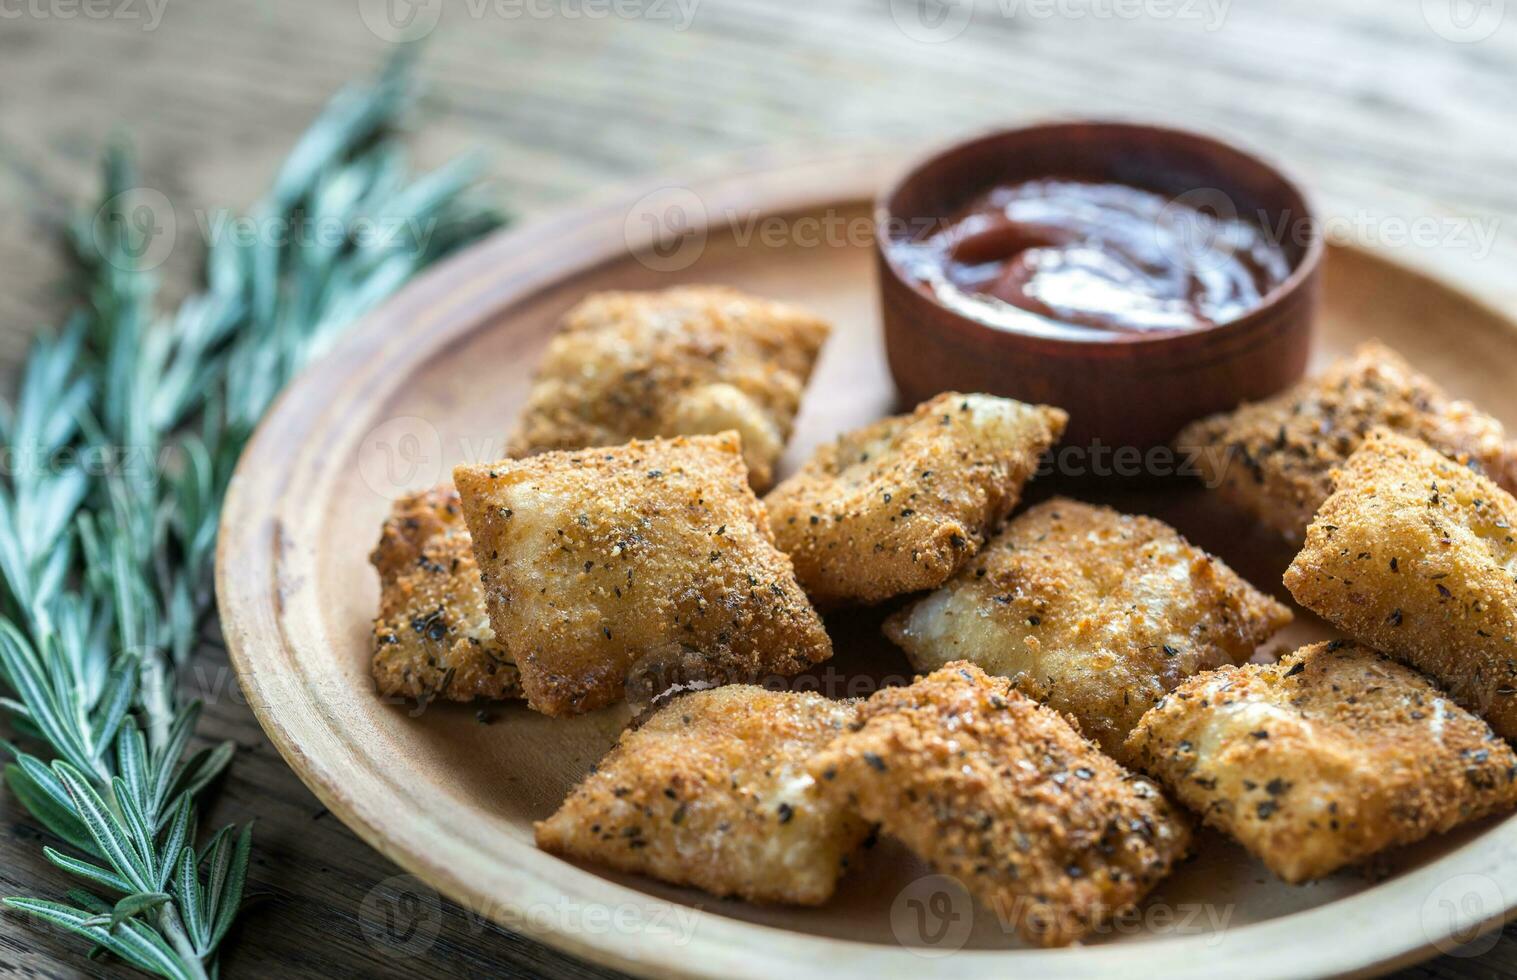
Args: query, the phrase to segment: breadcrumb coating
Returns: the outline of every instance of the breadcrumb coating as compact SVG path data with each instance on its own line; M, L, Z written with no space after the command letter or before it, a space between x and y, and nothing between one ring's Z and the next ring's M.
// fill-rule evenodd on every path
M789 559L775 548L764 509L750 488L736 432L633 443L620 447L544 454L523 459L459 467L453 472L483 578L488 611L496 634L514 654L530 706L551 716L579 713L620 700L630 690L657 693L676 683L712 679L724 682L794 674L832 655L830 640L795 579Z
M813 600L824 605L879 602L889 597L939 586L976 553L990 533L1015 507L1024 484L1034 475L1040 456L1061 436L1068 417L1062 410L987 395L950 393L936 396L909 414L881 420L820 448L802 470L773 490L765 500L779 545L794 561L797 576Z
M826 791L840 796L944 874L957 876L971 893L1029 941L1044 946L1065 946L1139 901L1187 852L1191 837L1187 819L1149 782L1103 755L1060 714L1019 694L1007 679L988 676L976 666L961 662L946 666L904 688L888 688L873 695L861 708L859 729L838 738L811 763L810 770Z
M906 651L915 669L928 672L950 661L969 660L991 673L1011 678L1022 692L1076 718L1084 732L1115 758L1123 760L1123 741L1145 711L1186 678L1202 670L1247 661L1258 645L1293 619L1289 609L1252 587L1221 561L1192 545L1165 522L1058 497L1020 514L943 587L887 619L885 634Z
M1175 441L1181 453L1194 453L1204 479L1240 509L1298 543L1319 506L1331 492L1331 472L1349 457L1373 428L1382 427L1421 439L1458 462L1476 465L1509 490L1517 490L1517 443L1509 441L1501 424L1466 401L1453 399L1389 347L1371 341L1329 367L1320 377L1309 379L1274 398L1192 423Z
M1235 838L1283 880L1297 883L1319 878L1396 845L1409 843L1517 805L1517 756L1485 723L1457 706L1426 677L1369 648L1342 640L1305 647L1276 664L1224 668L1193 677L1144 717L1128 742L1135 756L1181 800L1202 814L1205 822Z
M1285 574L1285 583L1296 600L1356 638L1405 661L1434 677L1465 706L1485 717L1503 738L1517 738L1517 542L1517 500L1490 480L1454 462L1422 443L1381 429L1371 435L1335 477L1335 489L1308 530L1306 543Z
M549 819L536 824L538 846L547 851L706 890L719 897L736 896L752 902L820 905L830 898L850 856L870 832L870 826L839 801L822 795L804 766L815 753L857 719L857 705L807 693L778 693L745 684L680 694L637 728L625 732L613 749Z
M496 640L486 612L484 596L469 534L463 522L458 495L451 486L441 486L397 499L370 559L381 577L380 607L373 625L371 670L379 695L424 700L439 698L455 701L511 699L521 697L520 675L509 652Z
M604 292L590 295L568 312L539 365L526 407L508 443L507 455L522 456L540 452L622 444L634 438L740 432L753 487L761 492L772 483L774 467L790 435L803 391L831 327L824 321L799 308L754 297L724 286L684 286L656 292Z

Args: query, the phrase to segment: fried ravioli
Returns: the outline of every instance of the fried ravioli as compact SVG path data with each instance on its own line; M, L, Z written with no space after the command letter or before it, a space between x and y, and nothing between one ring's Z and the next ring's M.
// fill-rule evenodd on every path
M955 663L917 680L910 686L877 692L861 707L862 728L839 737L811 763L810 770L827 792L840 796L943 873L958 877L971 893L1029 941L1045 946L1067 945L1138 902L1187 852L1191 836L1187 819L1152 784L1103 755L1061 715L1019 694L1007 679L989 676L969 663Z
M461 701L520 698L520 675L508 651L495 638L485 608L484 596L469 534L463 520L457 492L448 485L399 498L383 527L381 538L370 559L381 579L380 609L373 625L371 670L380 696Z
M568 312L541 362L522 417L508 441L508 456L524 456L539 452L622 444L634 438L740 432L753 487L761 492L772 483L774 467L790 434L803 391L830 328L825 322L798 308L753 297L725 287L687 286L656 292L610 292L591 295Z
M1225 668L1193 677L1144 717L1128 742L1134 755L1210 825L1234 837L1283 880L1297 883L1319 878L1394 845L1409 843L1517 805L1517 755L1482 721L1455 705L1428 678L1366 647L1341 641L1305 647L1276 664Z
M1335 477L1335 488L1309 529L1305 546L1285 574L1285 583L1297 601L1360 640L1404 660L1438 680L1464 705L1482 715L1503 738L1517 738L1517 537L1517 500L1491 481L1417 441L1382 430L1372 434Z
M1315 379L1308 379L1280 396L1195 422L1175 440L1180 452L1192 454L1209 486L1215 486L1235 506L1298 543L1319 506L1331 491L1331 472L1352 454L1370 430L1379 426L1423 440L1458 462L1476 465L1509 490L1517 490L1517 444L1507 440L1502 424L1467 402L1450 398L1440 387L1413 369L1398 353L1378 343L1366 343Z
M805 762L858 717L856 703L834 701L812 693L778 693L745 684L681 694L638 727L624 733L612 751L574 791L552 817L536 824L538 846L547 851L754 902L818 905L830 898L851 854L869 833L870 826L839 801L820 794Z
M1218 559L1195 547L1164 522L1058 497L1020 514L945 586L892 616L884 625L887 636L906 651L915 669L926 672L955 660L970 660L991 673L1011 678L1023 692L1077 718L1083 731L1120 761L1124 739L1147 709L1185 678L1201 670L1247 661L1257 646L1292 619L1289 609L1253 588Z
M658 692L673 684L699 680L742 681L773 674L790 675L831 656L831 642L795 579L789 560L775 548L764 509L750 488L736 432L634 443L619 447L547 454L486 465L461 466L453 471L483 578L487 607L496 634L514 654L530 706L551 716L579 713L620 700L630 687Z
M1062 410L979 394L944 393L918 406L912 414L884 419L820 448L804 468L765 498L780 549L789 554L806 592L819 604L870 603L940 585L977 553L988 534L1015 506L1025 483L1034 474L1041 454L1058 440L1068 418Z

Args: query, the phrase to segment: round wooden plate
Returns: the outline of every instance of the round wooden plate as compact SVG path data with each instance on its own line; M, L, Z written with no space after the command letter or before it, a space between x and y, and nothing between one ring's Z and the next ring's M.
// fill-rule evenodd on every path
M366 559L393 496L443 480L456 462L496 458L557 316L590 290L658 288L681 282L718 282L812 307L837 325L809 389L785 466L792 469L818 442L891 411L894 399L880 344L869 240L869 199L888 164L873 157L835 159L743 172L549 220L491 239L443 265L377 311L284 393L244 455L224 509L217 582L222 620L240 685L279 751L328 808L382 853L468 908L579 956L642 974L739 977L851 974L901 978L940 968L962 976L1215 975L1240 968L1259 976L1371 973L1470 941L1517 906L1517 818L1483 824L1394 854L1375 880L1356 870L1307 887L1283 886L1233 844L1205 834L1199 855L1159 888L1138 919L1120 923L1081 948L1046 951L1024 948L983 909L932 894L939 882L889 842L872 849L824 909L760 908L562 861L533 847L532 821L546 817L609 746L627 717L622 707L571 720L552 720L517 705L493 707L481 720L473 706L387 704L374 695L366 663L378 583ZM1373 335L1387 341L1438 380L1510 423L1517 422L1517 326L1475 297L1401 266L1407 259L1336 247L1328 257L1318 363ZM1275 594L1291 551L1234 521L1197 488L1103 490L1089 485L1071 492L1163 518ZM879 680L908 674L906 660L878 635L878 610L830 618L839 654L811 679L835 696L867 694ZM1270 653L1329 634L1305 614Z

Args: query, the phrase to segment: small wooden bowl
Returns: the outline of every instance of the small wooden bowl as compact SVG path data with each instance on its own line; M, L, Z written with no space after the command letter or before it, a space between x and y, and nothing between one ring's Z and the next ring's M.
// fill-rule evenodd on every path
M1071 416L1066 445L1151 448L1166 443L1190 420L1276 393L1302 376L1310 350L1324 243L1305 197L1292 180L1273 167L1227 144L1189 132L1136 124L1083 122L1041 125L997 132L954 145L915 165L876 202L876 244L885 341L890 368L903 401L912 405L945 390L980 391L1063 407ZM988 325L943 306L927 287L917 284L893 259L890 245L920 228L950 218L976 196L998 184L1049 177L1128 184L1172 197L1195 192L1224 202L1280 237L1292 274L1256 308L1240 318L1201 330L1157 336L1138 335L1072 340L1034 336Z

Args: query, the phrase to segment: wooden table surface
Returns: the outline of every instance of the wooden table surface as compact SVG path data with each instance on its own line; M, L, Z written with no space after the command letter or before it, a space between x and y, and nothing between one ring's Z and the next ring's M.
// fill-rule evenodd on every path
M1344 225L1349 235L1383 236L1428 219L1471 240L1453 243L1453 262L1498 262L1500 253L1474 246L1479 234L1517 235L1517 19L1504 0L1406 0L1390 5L1348 0L957 0L917 17L919 0L427 0L197 0L0 0L0 362L13 367L35 328L58 320L63 309L54 228L94 187L96 159L108 134L128 134L138 148L146 182L188 209L247 205L264 186L293 140L334 88L373 69L393 39L397 14L431 31L423 72L433 86L412 144L422 165L477 146L487 151L499 197L525 218L645 174L677 172L704 158L784 144L897 141L906 150L928 137L1047 115L1143 117L1213 130L1285 158L1324 199L1376 202ZM271 898L246 916L226 964L232 976L414 977L528 973L562 978L604 974L477 919L415 887L323 810L283 764L239 699L222 651L208 642L186 684L209 703L203 734L242 746L212 818L258 821L252 879ZM33 977L124 974L86 959L82 943L0 915L0 974ZM70 882L40 858L41 835L9 794L0 790L0 894L61 894ZM1517 972L1517 926L1477 955L1443 956L1407 976L1499 977ZM165 268L174 293L189 281L199 255L192 242L178 247Z

